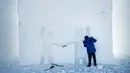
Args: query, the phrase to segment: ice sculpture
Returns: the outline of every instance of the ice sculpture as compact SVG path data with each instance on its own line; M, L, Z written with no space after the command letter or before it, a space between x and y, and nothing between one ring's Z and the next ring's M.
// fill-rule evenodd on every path
M45 63L48 64L53 63L52 48L51 50L52 46L55 46L62 47L62 45L58 44L54 42L53 43L53 38L54 36L52 32L53 31L50 31L44 28L46 27L43 26L40 33L41 34L41 38L43 43L42 42L43 46L41 56L41 63L39 64L45 64L44 62L44 61L48 61L48 63Z
M44 60L46 59L50 62L47 63L52 63L53 61L53 59L51 53L51 47L53 36L52 32L48 32L45 28L44 25L41 30L41 38L43 42L43 45L41 57L41 64L44 64Z

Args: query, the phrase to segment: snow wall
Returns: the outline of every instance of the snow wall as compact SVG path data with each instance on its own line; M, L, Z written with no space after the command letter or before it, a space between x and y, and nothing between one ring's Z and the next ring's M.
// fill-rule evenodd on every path
M112 1L110 0L79 0L62 0L64 1L58 0L21 0L19 10L20 8L20 33L20 58L21 64L39 64L40 62L41 57L41 53L43 46L43 42L40 37L40 32L43 25L46 29L46 31L50 31L54 34L53 41L53 42L57 43L62 44L75 41L77 39L79 39L77 46L71 45L65 48L58 47L56 46L52 46L54 62L69 63L74 63L75 57L76 55L75 48L81 49L83 51L79 52L78 51L79 57L83 56L87 58L86 52L85 54L83 50L84 49L85 49L82 44L82 41L85 34L80 32L81 31L82 32L82 29L89 27L90 29L90 36L92 36L96 38L97 39L97 43L95 45L97 50L96 55L97 53L97 62L100 63L104 63L106 64L115 62L115 58L113 53L112 32ZM76 37L77 33L79 37ZM77 30L78 29L79 33ZM84 35L82 36L79 35Z
M9 63L9 61L14 60L15 58L20 56L21 65L22 64L39 64L40 62L41 56L41 52L43 48L43 42L40 37L40 31L43 25L44 27L45 25L46 31L50 31L54 34L53 41L54 42L60 44L64 44L67 42L72 42L76 41L77 43L72 45L65 48L58 47L54 46L51 47L53 52L53 56L54 62L69 63L73 63L75 62L75 58L79 58L84 57L87 59L85 49L82 44L82 39L86 33L86 32L97 39L99 41L95 44L97 49L96 55L97 53L97 59L98 63L114 63L115 59L114 56L121 59L122 58L129 58L129 43L128 45L129 37L129 28L128 30L129 22L129 6L130 4L129 0L114 0L113 3L113 23L112 20L112 1L110 0L104 0L106 1L100 0L96 1L92 0L91 1L87 0L80 0L82 1L74 0L70 1L68 0L64 1L56 0L55 1L51 0L45 1L47 0L20 0L19 3L19 9L18 8L17 10L18 5L18 1L14 0L1 0L0 3L0 15L1 39L1 51L0 60L3 65L3 61ZM90 29L89 31L85 31L88 26ZM113 38L113 48L112 45L112 36ZM19 10L19 17L18 14L18 10ZM121 36L123 35L128 35L126 36ZM19 47L19 43L20 45L20 50ZM19 42L20 39L20 44Z

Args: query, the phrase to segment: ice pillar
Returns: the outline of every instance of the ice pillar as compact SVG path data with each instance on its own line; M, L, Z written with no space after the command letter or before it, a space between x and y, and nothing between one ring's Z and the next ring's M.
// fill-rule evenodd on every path
M119 58L120 59L125 58L125 59L129 57L130 55L129 53L130 49L130 43L129 45L130 37L130 31L129 33L130 29L129 30L130 26L130 17L129 19L130 15L130 7L129 9L130 5L130 1L128 0L113 0L113 22L112 26L113 38L113 49L115 57Z
M17 16L18 18L17 11L17 0L0 0L0 66L2 66L2 67L8 64L10 64L14 59L15 61L16 56L18 56L18 47L19 49L18 44L19 44L18 41L18 29Z
M75 33L75 37L76 41L75 46L75 62L76 64L80 64L81 59L82 61L82 62L85 66L87 62L87 59L85 55L86 54L86 50L83 46L83 42L82 44L83 39L86 34L89 35L89 28L84 28L78 27L80 28L76 28Z

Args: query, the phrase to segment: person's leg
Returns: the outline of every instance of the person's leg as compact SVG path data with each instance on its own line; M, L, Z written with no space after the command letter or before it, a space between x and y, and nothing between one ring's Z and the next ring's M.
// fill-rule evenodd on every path
M92 54L90 53L88 53L88 67L92 66L91 65L91 58Z
M94 65L95 67L97 65L96 61L96 57L95 52L91 55L93 55L93 59Z

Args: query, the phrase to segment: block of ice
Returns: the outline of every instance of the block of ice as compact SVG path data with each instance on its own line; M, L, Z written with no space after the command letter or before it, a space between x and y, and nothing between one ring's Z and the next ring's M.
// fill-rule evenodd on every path
M66 73L66 71L64 70L62 70L61 73Z
M103 69L103 66L102 65L98 65L97 69L98 68L99 69Z

